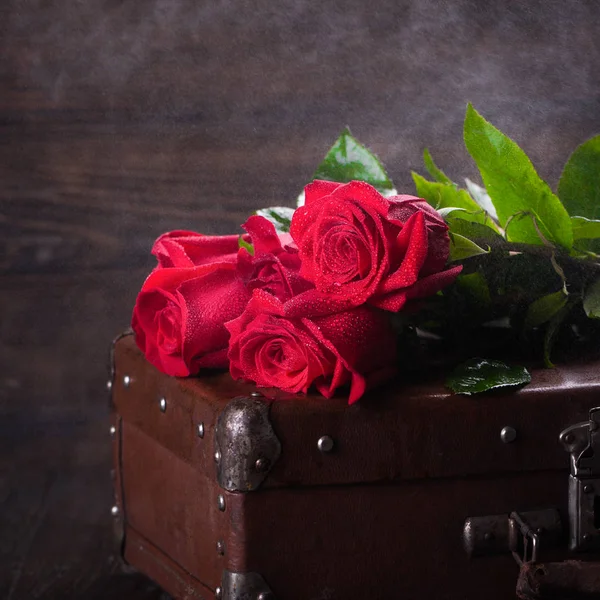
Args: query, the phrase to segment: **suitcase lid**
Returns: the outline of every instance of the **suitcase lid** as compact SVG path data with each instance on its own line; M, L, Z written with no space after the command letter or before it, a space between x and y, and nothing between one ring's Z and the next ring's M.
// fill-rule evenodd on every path
M587 420L589 409L599 403L599 362L532 371L532 383L520 389L473 396L454 395L439 381L405 383L398 381L375 390L350 407L344 398L327 399L316 395L305 397L262 388L257 398L255 386L234 382L228 373L209 373L197 378L182 379L165 376L148 363L137 348L131 335L116 343L116 368L113 379L113 405L121 418L134 425L213 479L216 475L223 488L245 492L260 487L334 485L450 477L487 476L501 473L569 469L569 455L558 441L559 432L578 421Z

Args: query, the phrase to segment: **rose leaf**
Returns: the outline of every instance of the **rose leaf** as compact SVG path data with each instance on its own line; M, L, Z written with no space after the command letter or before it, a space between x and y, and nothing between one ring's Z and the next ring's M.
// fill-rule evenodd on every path
M450 232L450 254L449 261L454 262L480 255L489 253L489 251L481 247L471 240L459 234Z
M473 213L479 213L484 214L480 207L471 197L466 190L459 189L452 183L449 184L436 182L430 182L415 172L412 172L412 176L417 192L417 196L424 199L433 207L438 210L444 208L453 207L460 208Z
M564 288L556 292L542 296L529 305L524 322L525 329L536 327L551 320L554 316L562 310L567 303L568 297L564 290Z
M507 233L508 240L540 245L544 243L540 236L540 232L546 240L571 250L573 237L569 214L559 199L539 176L530 160L519 146L487 121L469 103L464 124L464 140L467 148L479 168L485 187L496 209L501 226L505 227L507 221L512 220L510 229ZM515 215L530 214L536 219L512 219Z
M270 221L274 225L277 232L281 233L285 233L289 232L292 217L294 213L294 209L289 207L283 207L280 206L276 207L271 207L257 210L255 214L263 217Z
M392 191L394 187L381 162L375 154L368 149L352 136L347 127L341 134L316 170L313 179L327 180L336 182L345 183L355 180L365 181L376 188L381 192Z
M558 184L558 194L564 205L571 215L575 215L589 219L600 219L600 134L588 140L575 149L564 168Z
M473 358L457 367L446 381L446 385L455 393L469 395L503 387L510 387L523 385L531 382L531 376L525 367L517 366L510 366L500 361L478 358Z
M240 234L238 241L238 247L241 248L245 248L251 256L254 256L255 250L254 251L254 246L250 243L245 241L241 235Z
M447 177L445 173L437 167L428 149L426 147L423 153L424 164L427 171L435 181L439 182L439 183L452 185L456 188L456 184L453 183L451 179Z
M596 319L600 318L600 278L594 281L585 291L583 302L584 309L588 317Z

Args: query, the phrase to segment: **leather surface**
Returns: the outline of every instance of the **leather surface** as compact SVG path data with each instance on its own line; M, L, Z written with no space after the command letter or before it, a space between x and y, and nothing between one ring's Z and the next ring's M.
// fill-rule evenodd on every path
M404 597L456 600L514 598L518 569L510 554L469 560L462 546L462 528L466 517L556 507L567 513L567 455L557 443L559 430L586 416L598 387L591 369L534 373L533 385L519 392L478 398L451 397L439 385L399 386L372 395L356 407L347 408L343 399L285 398L271 404L270 419L282 445L282 455L260 490L246 494L225 492L217 485L214 458L214 426L219 413L234 396L246 395L254 388L234 383L227 374L209 374L197 379L182 380L163 376L145 361L130 337L118 342L113 397L121 447L115 454L126 530L125 557L177 598L194 598L181 581L201 595L219 586L223 570L260 572L279 600L373 600ZM505 424L516 428L518 437L513 444L502 444L498 433ZM315 442L326 433L336 442L331 453L320 453ZM217 499L223 493L226 511L219 511ZM198 437L198 423L204 423L204 437ZM132 378L129 387L122 384L125 373ZM160 410L159 399L165 397L166 412ZM266 397L278 395L267 390Z
M387 480L458 476L568 468L568 455L557 442L562 428L587 418L588 409L600 401L599 363L534 371L532 383L521 390L471 397L450 394L441 383L396 384L374 391L354 406L348 408L343 398L328 400L317 396L297 397L271 390L261 390L267 398L279 398L271 404L270 418L282 446L282 455L264 483L263 487L282 487L290 485L323 485L372 482ZM117 343L117 369L114 394L116 408L125 421L134 424L172 452L212 477L214 473L213 452L213 428L219 413L230 399L256 390L251 386L234 382L227 373L210 373L199 378L179 379L165 376L147 364L131 336ZM330 435L335 443L334 451L326 455L318 451L317 442L322 435ZM501 443L500 432L507 425L517 430L517 440L510 444ZM196 427L201 421L205 427L204 443L199 443ZM167 411L161 414L158 403L161 397L167 398ZM133 379L128 389L123 387L122 378L126 373Z

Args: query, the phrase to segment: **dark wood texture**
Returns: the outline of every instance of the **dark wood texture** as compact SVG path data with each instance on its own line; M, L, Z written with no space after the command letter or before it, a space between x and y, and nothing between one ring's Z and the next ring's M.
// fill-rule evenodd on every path
M411 192L410 168L420 169L420 151L426 144L452 177L475 174L460 144L462 118L467 99L524 146L543 175L554 184L569 153L582 139L600 131L600 48L597 27L600 7L595 0L537 0L521 3L482 1L386 0L313 3L306 0L193 2L186 0L100 0L92 2L6 0L0 4L0 455L0 597L16 600L36 598L156 598L159 593L139 579L118 575L110 552L108 414L104 389L108 340L127 325L136 292L153 262L147 253L154 238L165 229L191 228L210 233L234 232L249 211L262 205L290 204L339 130L346 124L384 159L399 188Z

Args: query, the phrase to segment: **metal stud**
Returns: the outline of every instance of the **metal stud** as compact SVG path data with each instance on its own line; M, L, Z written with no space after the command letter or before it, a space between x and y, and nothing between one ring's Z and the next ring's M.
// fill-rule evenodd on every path
M159 404L161 412L165 413L167 409L167 403L166 398L162 397L159 402Z
M117 516L119 513L119 508L117 505L113 505L111 509L111 513L113 516Z
M115 436L116 432L116 428L113 426L111 426L109 430L110 436L113 437Z
M273 596L270 592L262 592L257 596L257 600L272 600Z
M563 436L563 440L565 442L563 443L570 444L574 441L574 437L572 433L567 433Z
M584 493L589 494L594 492L594 488L593 486L588 484L589 485L585 485L583 489Z
M223 556L225 553L225 545L223 541L222 540L218 540L216 545L217 551L217 553L221 556Z
M334 441L330 436L326 435L321 437L320 437L317 443L318 449L322 452L327 453L331 451L334 446Z
M128 388L131 382L131 379L129 375L125 375L123 378L123 385Z
M510 443L514 442L517 436L517 432L513 427L509 426L505 426L500 433L500 437L503 443Z
M263 397L263 394L261 392L255 391L253 392L251 392L250 396L254 398L259 398Z
M221 453L218 449L214 454L214 459L216 463L219 463L221 459Z
M205 432L204 424L203 423L199 423L197 427L197 433L198 437L203 438L204 438Z
M215 596L216 600L221 600L222 596L222 589L219 585L215 590Z
M259 472L264 472L268 469L269 465L269 461L266 459L261 457L256 460L255 465L255 469Z
M106 383L106 387L109 392L112 388L112 384L113 386L112 380L108 380Z
M217 498L218 509L222 512L224 512L226 508L225 497L221 494L219 494Z

